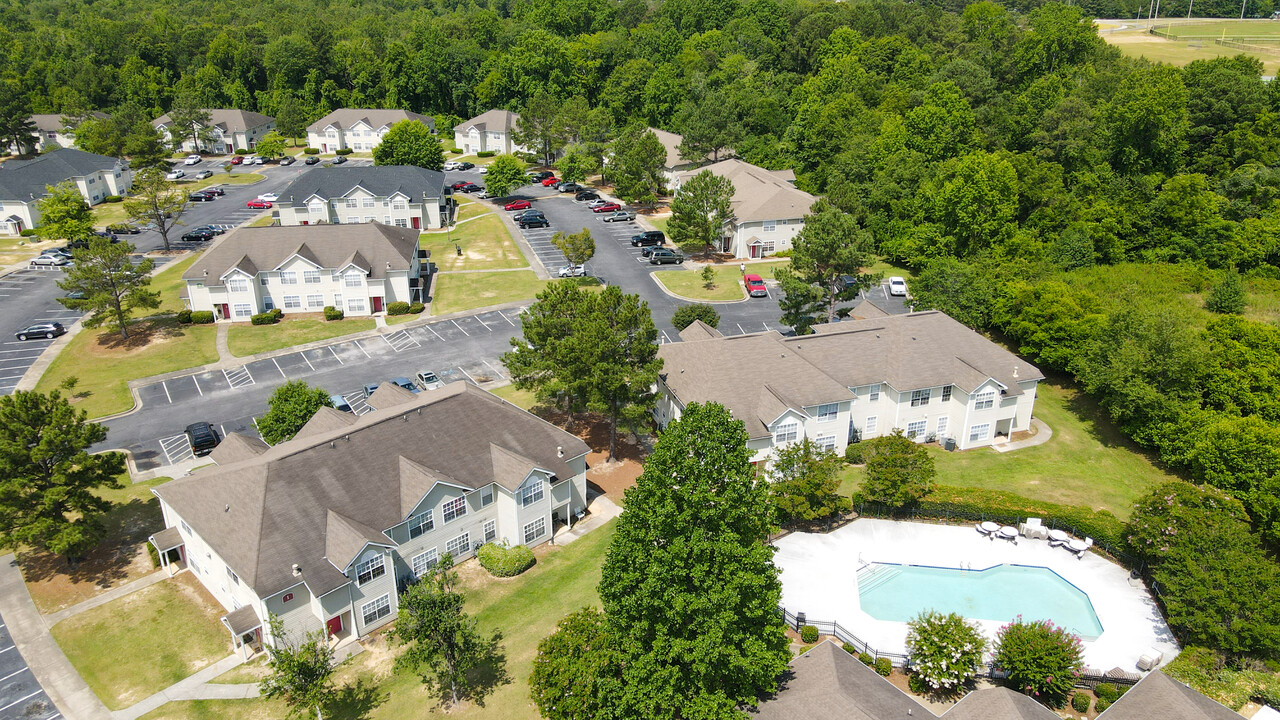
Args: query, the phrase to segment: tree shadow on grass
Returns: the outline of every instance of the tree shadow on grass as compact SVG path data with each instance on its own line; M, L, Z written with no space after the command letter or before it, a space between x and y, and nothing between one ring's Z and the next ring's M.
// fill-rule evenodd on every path
M510 684L513 680L507 669L507 662L504 650L501 644L502 634L496 631L487 642L484 658L469 674L471 688L465 699L469 700L480 707L485 707L485 698L500 686Z
M98 347L118 351L130 351L142 349L153 342L185 337L187 328L179 323L172 317L153 317L131 322L128 327L129 337L124 339L119 332L107 331L100 332L96 339Z
M354 683L345 685L338 689L327 704L325 716L334 720L364 720L370 717L371 713L389 699L389 693L383 692L379 686L365 678L360 678Z
M146 542L150 534L164 525L157 500L136 498L116 505L103 517L103 540L73 565L63 556L40 550L28 549L17 553L24 579L29 583L40 582L62 576L74 584L91 583L102 589L112 587L127 578L140 544Z

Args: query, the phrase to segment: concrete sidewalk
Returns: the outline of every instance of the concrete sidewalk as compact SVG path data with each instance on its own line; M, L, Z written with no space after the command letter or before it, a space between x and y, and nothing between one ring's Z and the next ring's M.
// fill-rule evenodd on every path
M242 664L245 660L238 652L233 654L127 708L112 712L110 716L116 720L134 720L171 701L205 699L234 699L258 697L258 688L256 683L244 684L206 684L211 680Z
M1032 418L1030 424L1035 433L1028 437L1019 440L998 444L993 444L992 448L998 452L1004 453L1030 447L1038 446L1047 442L1052 438L1053 432L1049 426L1037 418Z
M622 513L622 508L605 495L598 495L588 506L589 515L581 521L568 528L563 528L553 535L553 544L558 545L566 545L578 539L588 533L602 526Z
M4 616L15 644L43 689L66 718L77 720L112 720L112 715L82 679L50 634L29 595L13 554L0 557L0 611Z
M145 588L162 581L170 577L165 570L156 570L148 575L120 586L94 597L64 609L42 616L46 627L51 628L59 622L68 618Z

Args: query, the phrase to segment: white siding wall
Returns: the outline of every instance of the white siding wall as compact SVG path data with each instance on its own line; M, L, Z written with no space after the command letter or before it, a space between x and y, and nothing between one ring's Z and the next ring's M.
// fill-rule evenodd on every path
M275 639L269 637L268 619L271 614L278 616L283 626L284 641L297 643L304 639L306 635L323 629L323 623L317 613L318 602L310 593L305 585L301 583L283 593L266 598L263 602L266 612L260 616L264 624L263 632L264 640L270 641ZM289 594L293 597L287 602L283 601Z
M753 221L737 224L733 230L730 250L736 257L745 258L752 257L750 242L753 236L766 243L773 243L772 247L765 245L756 257L763 257L775 254L779 251L787 250L792 247L794 239L804 227L803 218L783 218L772 221L772 229L767 229L771 224L764 221Z
M369 218L386 225L412 228L414 218L418 219L419 229L441 229L441 199L435 198L413 202L401 196L397 198L377 197L358 190L349 197L355 201L355 207L348 207L348 198L329 199L324 201L312 200L310 205L306 204L306 198L294 198L293 203L278 205L281 225L292 226L307 224L350 224L367 222ZM366 199L373 203L373 207L366 207Z
M194 531L188 532L179 515L161 501L160 503L166 527L177 527L184 543L184 550L189 570L221 605L229 612L245 605L252 605L264 621L266 617L263 604L243 579L233 580L228 573L228 564Z
M367 547L356 559L346 574L351 581L350 587L350 600L353 611L353 630L357 636L362 636L374 629L394 620L398 609L398 600L394 559L390 550L377 547ZM384 574L360 586L356 585L358 564L380 555L384 561ZM389 605L389 613L384 617L365 623L363 616L364 606L381 598L388 595Z
M410 275L418 273L418 263L415 257L411 271L390 271L384 279L369 279L352 267L335 279L333 269L319 269L303 258L293 258L278 271L262 272L252 279L242 273L236 274L247 279L247 289L240 292L232 292L223 284L210 286L210 281L187 280L189 304L192 310L215 310L215 305L228 303L232 321L248 323L251 315L264 312L269 298L271 306L287 313L321 312L324 306L337 305L349 316L373 315L373 298L384 298L383 311L388 303L396 301L411 302ZM347 274L360 273L358 286L347 286ZM307 271L319 271L319 282L307 282ZM237 305L249 305L249 315L237 314ZM283 278L291 272L298 282L286 284ZM363 309L351 303L351 299L363 300ZM312 302L317 294L321 298L318 306ZM289 307L295 297L300 307Z

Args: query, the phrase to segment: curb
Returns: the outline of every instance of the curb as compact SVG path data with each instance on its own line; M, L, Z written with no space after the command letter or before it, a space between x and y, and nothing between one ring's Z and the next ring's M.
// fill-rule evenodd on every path
M679 295L670 290L657 278L658 272L650 272L649 276L662 292L674 299L696 304L721 305L737 304L747 302L750 298L749 296L738 300L719 301L694 299Z

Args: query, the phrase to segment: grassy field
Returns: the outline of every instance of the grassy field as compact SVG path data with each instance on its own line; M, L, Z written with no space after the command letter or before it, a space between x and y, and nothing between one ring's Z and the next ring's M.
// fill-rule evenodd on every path
M654 217L645 217L657 230L667 233L668 224L671 216L667 214L666 216Z
M1280 42L1280 23L1269 20L1231 20L1227 19L1207 20L1195 19L1166 26L1164 21L1157 19L1156 25L1158 30L1180 39L1193 38L1272 38Z
M489 206L473 201L460 201L456 219L460 221L465 220L482 215L493 212Z
M514 241L505 225L497 215L491 214L459 225L449 232L435 232L421 235L420 246L431 251L431 259L441 271L506 269L528 267L528 262ZM462 247L462 255L457 254L455 245Z
M498 688L486 700L484 708L468 704L444 714L424 691L417 675L390 670L394 651L387 648L384 640L374 641L369 649L338 670L338 682L348 687L345 704L324 715L329 720L401 720L405 718L458 718L462 720L537 720L539 714L529 700L527 681L538 644L564 615L588 605L599 605L597 589L604 553L612 536L612 523L563 548L537 548L538 564L518 577L500 581L489 577L472 561L459 568L468 607L483 633L502 632L508 671L514 681ZM170 703L145 716L143 720L253 720L283 717L280 706L258 701L207 701Z
M73 338L40 378L36 388L43 393L55 388L69 376L79 379L74 389L73 403L94 418L126 411L133 407L134 402L127 386L129 380L207 364L217 360L215 341L216 331L213 325L181 326L172 318L152 318L130 324L130 340L122 341L118 333L86 329Z
M529 410L537 404L535 394L533 391L518 389L513 383L490 390L493 394L513 404L526 410Z
M43 242L34 237L24 237L6 236L0 238L0 267L27 260L39 254L43 249L55 246L60 243L45 241Z
M672 271L653 273L653 277L665 286L671 292L687 299L709 301L725 301L738 300L746 297L746 293L741 281L742 275L738 263L711 266L715 272L714 286L710 289L706 288L701 277L701 270ZM747 264L747 273L756 274L767 280L773 279L772 269L786 265L791 261L785 259L771 262L759 262Z
M265 656L260 655L253 660L235 667L211 680L209 682L216 684L236 684L257 682L270 673Z
M441 274L436 277L432 306L432 315L440 315L525 299L532 300L548 281L540 280L532 270L517 271Z
M1196 60L1247 54L1263 62L1265 74L1274 75L1280 68L1280 58L1271 53L1249 51L1217 44L1211 39L1220 37L1225 29L1228 38L1245 35L1276 37L1272 42L1253 40L1248 42L1273 46L1280 42L1280 24L1268 21L1246 22L1217 21L1203 22L1198 21L1175 23L1167 31L1175 34L1207 36L1188 41L1173 40L1146 32L1147 24L1143 21L1126 29L1106 33L1101 36L1128 57L1145 59L1177 66L1184 66ZM1163 26L1167 22L1160 19L1159 24Z
M108 708L113 710L125 708L217 661L231 652L230 638L218 619L225 612L189 572L175 577L60 622L51 629L53 636L81 676Z
M192 253L188 257L168 263L152 278L151 289L161 291L161 304L152 314L174 314L187 307L181 298L181 293L185 288L185 284L180 276L200 257L200 253Z
M376 321L370 317L349 318L339 321L327 321L317 315L287 316L275 325L254 326L248 323L233 323L229 329L227 346L234 355L242 357L373 329Z
M1000 490L1039 500L1108 510L1122 519L1129 515L1132 503L1152 486L1173 478L1155 465L1112 425L1094 401L1076 388L1054 382L1041 382L1036 401L1034 414L1051 428L1053 436L1046 444L1002 454L988 448L949 453L934 446L928 448L935 460L938 484ZM847 467L845 489L850 489L861 481L863 468Z

